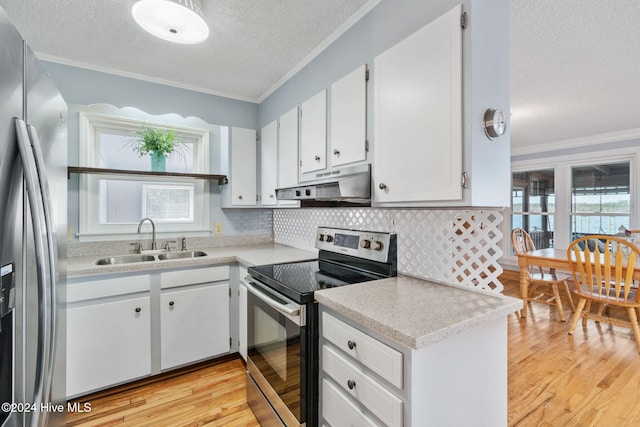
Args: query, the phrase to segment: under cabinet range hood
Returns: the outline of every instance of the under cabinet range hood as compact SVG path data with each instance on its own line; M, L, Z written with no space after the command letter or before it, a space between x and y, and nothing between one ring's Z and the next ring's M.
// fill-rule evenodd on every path
M370 204L371 192L371 181L370 164L366 164L343 169L315 174L317 179L308 182L302 183L298 186L294 187L276 189L276 196L278 200L288 200L328 202L344 202L361 205L366 204Z

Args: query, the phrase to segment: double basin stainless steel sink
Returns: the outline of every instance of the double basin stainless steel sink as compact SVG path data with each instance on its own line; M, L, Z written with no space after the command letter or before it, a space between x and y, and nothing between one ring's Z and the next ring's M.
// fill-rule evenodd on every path
M101 258L96 261L95 265L113 265L140 262L146 262L167 260L195 258L200 257L207 256L207 253L202 251L179 251L175 252L164 252L156 255L144 254L134 254L117 256Z

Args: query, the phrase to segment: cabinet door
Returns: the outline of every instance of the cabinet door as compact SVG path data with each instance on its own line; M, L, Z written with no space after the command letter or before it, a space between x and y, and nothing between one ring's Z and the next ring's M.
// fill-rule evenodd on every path
M331 148L330 153L332 166L337 166L366 160L366 65L363 65L338 81L331 86L331 105L330 109L331 119Z
M160 295L161 308L160 312L161 332L161 369L166 369L228 352L229 348L229 285L226 283L195 288L164 292Z
M279 119L278 159L278 187L283 188L298 186L298 109L297 107L282 115ZM278 206L297 206L300 202L287 200L282 200L278 202Z
M247 288L241 280L239 287L239 352L242 358L246 361L247 359Z
M461 70L462 54L461 43L462 37L459 19L461 10L458 6L375 58L374 63L374 132L374 155L375 161L373 170L374 202L409 202L462 200L461 178L462 170L462 103L461 96L462 74Z
M301 173L306 173L325 169L327 167L326 150L327 146L326 133L326 90L324 90L303 103L300 110L300 157L301 164L300 169Z
M150 298L146 296L122 301L86 305L69 308L67 312L67 352L66 356L67 366L67 396L71 397L85 394L92 391L151 374L151 365Z
M261 129L261 205L266 206L273 206L277 205L275 190L278 186L278 171L279 167L278 160L278 125L276 120Z
M256 206L257 187L256 162L256 131L251 129L239 128L231 128L231 169L230 174L231 198L230 202L232 206Z

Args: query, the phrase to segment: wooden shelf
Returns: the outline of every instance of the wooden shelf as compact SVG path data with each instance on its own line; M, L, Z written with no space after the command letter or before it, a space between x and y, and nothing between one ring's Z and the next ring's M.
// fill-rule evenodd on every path
M189 173L169 172L156 172L148 171L126 170L110 169L74 166L68 166L68 178L70 178L71 173L86 174L105 174L146 176L157 177L174 177L202 179L213 181L217 181L220 186L228 183L228 178L224 175Z

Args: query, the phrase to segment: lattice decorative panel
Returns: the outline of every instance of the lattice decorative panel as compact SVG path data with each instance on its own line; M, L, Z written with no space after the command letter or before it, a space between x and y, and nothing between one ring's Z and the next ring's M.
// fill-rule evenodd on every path
M325 209L278 209L273 212L274 242L309 250L314 248L317 226L326 226L377 231L392 231L398 233L398 268L401 273L478 289L502 292L503 286L497 278L503 271L498 261L502 254L500 243L503 237L499 227L503 220L502 212L495 210L452 210L345 208L329 208Z

